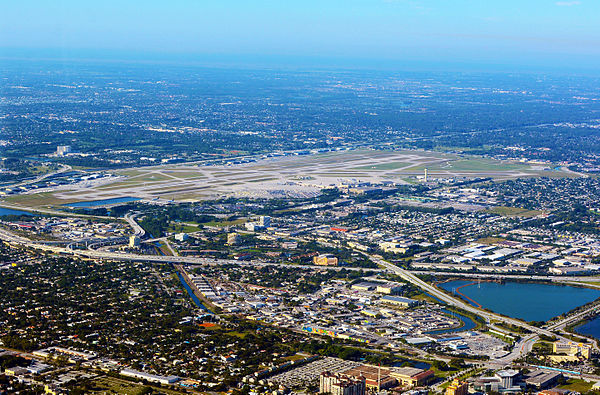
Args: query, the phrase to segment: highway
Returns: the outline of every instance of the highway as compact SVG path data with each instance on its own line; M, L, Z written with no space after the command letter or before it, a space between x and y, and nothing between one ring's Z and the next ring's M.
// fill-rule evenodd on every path
M431 295L443 301L448 304L483 317L489 322L496 321L518 326L539 334L544 334L550 336L555 335L547 330L530 325L522 321L483 310L475 307L461 300L448 295L436 287L423 281L411 272L390 263L376 256L370 255L369 257L375 262L398 275L407 281L417 286Z
M488 364L499 366L508 364L519 357L529 352L539 335L558 336L551 330L560 330L570 323L600 309L600 305L595 305L572 316L555 323L546 328L539 328L517 319L504 316L475 307L462 300L449 295L432 285L420 279L413 273L388 262L378 256L362 253L386 270L396 274L406 281L411 283L420 288L427 293L450 305L482 317L490 324L495 321L517 326L529 330L532 334L520 340L515 346L512 352L505 356L492 361ZM15 234L4 229L0 229L0 239L10 243L55 253L97 259L122 260L122 261L206 265L237 264L243 263L235 260L195 257L152 255L142 255L130 253L95 250L71 250L67 248L39 243ZM273 266L315 269L313 265L296 265L272 263L257 261L249 261L248 264L255 266ZM380 269L347 268L341 267L322 267L323 269L336 270L346 269L351 270L364 270L383 271ZM126 221L135 223L134 217L129 217Z
M86 249L78 250L72 250L67 248L36 242L15 234L4 229L0 229L0 240L10 243L40 250L61 254L97 259L105 259L138 262L169 263L173 263L197 265L243 264L245 262L249 265L256 266L275 266L289 268L302 268L315 270L315 266L311 265L296 265L281 263L274 263L259 261L240 261L229 259L224 259L197 257L155 255L141 255L132 253L95 250ZM319 269L334 270L345 270L381 272L384 269L370 269L351 267L329 266L320 266Z
M565 318L544 328L538 328L522 321L483 310L473 306L459 299L450 296L436 287L427 283L416 276L414 272L408 271L390 263L376 256L368 255L372 260L403 278L405 280L419 287L426 292L450 305L455 306L482 317L489 323L493 321L497 321L517 326L529 330L532 334L524 337L515 344L512 351L503 357L487 362L488 366L502 367L511 363L516 359L529 353L532 349L535 342L539 340L539 335L555 336L563 340L569 340L552 331L561 331L567 325L578 321L590 314L600 312L600 304L595 304L582 311ZM594 348L598 349L598 345L595 339L591 339Z
M145 230L136 222L135 218L137 214L138 213L127 213L124 218L133 229L134 231L134 235L140 237L140 238L144 236L145 234Z
M519 320L482 310L458 299L448 295L436 287L423 281L414 274L397 266L385 261L377 256L368 255L373 261L398 275L407 281L417 286L429 294L451 305L482 317L489 323L493 321L497 321L512 325L515 325L533 332L533 334L523 338L516 343L510 353L500 358L486 362L487 367L501 368L511 363L516 359L529 353L535 343L538 339L538 335L557 336L549 330L536 327Z
M600 304L595 304L580 312L578 312L548 326L547 325L547 329L552 330L561 330L565 328L569 324L574 323L578 321L583 319L586 315L594 314L600 312Z
M571 283L575 284L578 282L599 282L598 286L600 286L600 277L594 276L580 276L558 275L539 275L519 274L497 273L479 273L457 272L414 270L410 270L411 273L418 275L431 275L440 276L463 277L478 279L502 279L509 280L513 279L518 280L549 281L556 282ZM593 287L593 284L585 284Z
M427 283L419 278L413 273L390 263L377 256L372 255L368 255L370 259L409 282L417 286L429 294L448 304L482 317L489 323L496 321L520 327L529 330L532 334L523 338L515 344L513 350L508 354L503 357L487 362L486 365L493 367L501 367L509 364L518 358L525 355L530 352L539 335L554 336L566 340L562 337L552 332L550 328L546 329L536 327L522 321L483 310L473 306L461 300L448 295L436 287Z
M8 185L7 187L12 188L16 188L22 186L33 184L41 181L47 178L53 177L53 176L70 171L72 168L71 166L62 164L58 164L62 167L61 168L53 172L38 176L33 179L29 180L25 180L18 183L12 185Z

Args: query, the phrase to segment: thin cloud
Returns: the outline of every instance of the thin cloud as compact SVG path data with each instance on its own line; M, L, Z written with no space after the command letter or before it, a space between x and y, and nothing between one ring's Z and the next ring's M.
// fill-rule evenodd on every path
M579 5L582 3L579 1L559 1L555 3L558 6L565 6L567 7Z

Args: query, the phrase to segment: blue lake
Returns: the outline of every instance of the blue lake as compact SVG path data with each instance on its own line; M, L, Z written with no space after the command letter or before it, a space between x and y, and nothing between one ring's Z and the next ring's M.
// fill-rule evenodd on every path
M30 215L28 216L34 215L33 213L24 211L9 209L1 207L0 208L0 216L11 215Z
M467 297L465 300L471 304L480 307L487 308L495 312L527 321L546 321L550 319L584 304L591 302L600 297L600 290L553 284L508 282L502 284L491 282L474 283L470 280L456 280L437 285L450 292L456 291Z
M109 205L137 201L141 200L140 198L132 197L122 197L120 198L115 198L99 200L90 201L86 201L71 203L63 204L63 206L74 207L93 207Z
M583 324L576 327L575 331L580 334L585 335L591 336L595 338L600 339L600 316L596 316L596 317L589 321Z

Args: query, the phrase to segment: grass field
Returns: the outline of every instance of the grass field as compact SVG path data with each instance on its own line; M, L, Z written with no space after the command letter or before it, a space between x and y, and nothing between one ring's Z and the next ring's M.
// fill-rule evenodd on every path
M376 164L375 164L371 166L363 166L355 168L357 170L393 170L401 168L408 167L412 166L412 164L407 162L388 162L390 163Z
M47 192L45 193L31 194L25 195L21 195L9 196L4 200L8 203L12 203L22 205L28 207L45 207L56 206L77 201L76 199L59 199L51 193Z
M139 384L122 379L105 376L92 381L92 389L87 393L96 394L109 394L130 395L149 394L147 393L157 394L178 395L186 393L178 391ZM151 388L152 392L148 392Z
M197 226L187 225L175 223L171 223L168 228L166 232L183 233L189 233L196 232L200 229Z
M560 389L566 389L571 391L575 391L581 393L585 393L591 390L593 383L580 379L569 379L566 384L562 385L559 386Z
M215 226L222 227L226 226L239 225L244 223L248 221L248 220L244 218L240 218L232 221L214 221L205 223L204 225L209 226Z
M478 243L487 244L493 244L502 242L506 240L506 239L498 237L485 237L487 238L482 238L477 240Z
M543 213L537 210L529 210L521 208L516 207L496 206L485 211L487 212L508 217L512 217L533 218Z
M552 353L553 348L552 343L544 341L538 341L532 347L534 351L541 352Z

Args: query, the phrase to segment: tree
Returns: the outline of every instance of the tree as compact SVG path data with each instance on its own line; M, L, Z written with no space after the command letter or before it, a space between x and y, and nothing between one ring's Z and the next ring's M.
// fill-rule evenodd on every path
M455 369L461 369L465 367L466 365L463 359L461 358L452 358L449 363L449 366Z

